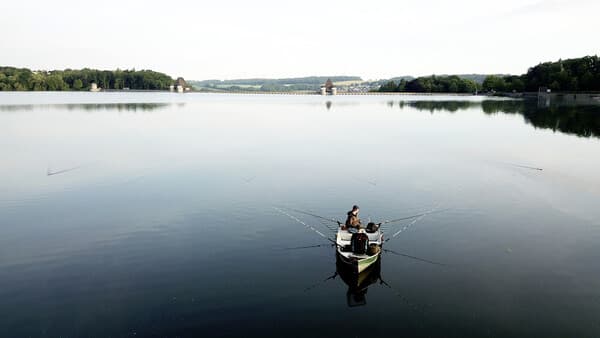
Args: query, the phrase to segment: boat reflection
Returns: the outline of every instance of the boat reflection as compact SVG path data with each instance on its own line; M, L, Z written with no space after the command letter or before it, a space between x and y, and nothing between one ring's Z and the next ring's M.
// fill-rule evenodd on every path
M381 257L367 269L358 274L356 273L336 255L336 274L340 276L343 281L348 287L346 294L347 304L350 307L363 306L367 304L367 300L366 296L368 291L369 286L378 282L383 283L381 279Z

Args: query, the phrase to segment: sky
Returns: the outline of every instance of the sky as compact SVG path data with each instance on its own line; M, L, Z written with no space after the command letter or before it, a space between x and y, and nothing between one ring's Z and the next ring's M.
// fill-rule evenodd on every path
M522 74L531 66L546 61L600 54L600 0L511 0L505 1L461 0L449 1L433 0L403 1L371 0L367 1L333 0L322 1L242 0L197 1L111 0L96 1L54 0L20 0L0 2L0 65L22 67L38 70L91 68L106 69L150 69L166 73L174 77L182 76L188 80L347 75L360 76L364 79L380 79L403 75L413 75L482 73Z

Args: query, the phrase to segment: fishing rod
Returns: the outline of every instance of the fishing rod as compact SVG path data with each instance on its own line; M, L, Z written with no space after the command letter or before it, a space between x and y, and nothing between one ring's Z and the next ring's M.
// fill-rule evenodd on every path
M294 216L277 207L273 207L274 209L282 214L287 216L293 220L303 225L319 235L320 236L334 244L337 245L336 241L328 237L318 230L316 229L312 226L308 224Z
M442 209L444 210L435 211L431 211L414 215L390 220L383 221L377 224L381 225L398 222L404 220L406 220L419 217L425 214L442 212L447 210L449 209ZM342 224L339 220L334 219L321 216L305 211L297 209L291 208L287 208L285 209L307 215L324 220L328 221L333 222L339 225Z
M321 220L320 223L324 226L330 231L334 232L337 231L337 227L333 227L326 224L322 221L326 221L330 222L335 223L339 226L343 225L342 224L341 222L335 219L325 217L321 216L305 211L297 209L282 207L291 211L297 212L303 214L317 218Z
M367 180L361 179L357 177L354 177L354 181L355 180L359 182L368 184L372 186L377 186L377 184L375 180Z
M325 217L310 213L311 212L304 211L297 209L289 208L282 206L281 207L281 208L286 209L290 211L296 212L311 216L319 219L321 224L325 227L330 231L335 232L337 229L337 227L333 227L326 224L325 223L324 221L333 222L335 221L337 224L337 220L331 219Z
M297 247L285 248L281 250L289 250L306 249L310 248L325 247L330 247L333 245L331 244L317 244L319 245L303 246Z
M389 220L384 221L379 223L379 225L381 225L398 222L400 221L407 220L424 216L430 214L443 212L448 210L451 208L448 208L440 210L434 210L437 208L435 208L431 211L429 211L422 213L410 216Z
M291 208L285 208L291 211L297 212L303 214L317 218L331 222L338 224L338 225L342 223L338 220L321 216L305 211L297 209Z
M406 230L423 218L426 215L423 215L415 219L407 225L406 225L402 228L393 234L392 237L386 239L385 242L386 242L396 237L402 232Z
M49 165L47 168L47 176L51 176L69 172L78 169L79 169L83 166L79 165L81 166L77 166L60 170L55 171L51 171Z
M412 226L422 219L426 216L433 213L444 211L442 210L436 211L437 207L436 207L429 211L421 214L411 222L393 234L392 237L386 239L385 242L386 242L396 237L402 232L409 229Z
M509 163L510 165L522 168L534 170L541 171L543 171L543 169L538 167L534 167L522 165Z
M329 219L319 218L318 219L319 224L326 228L328 230L332 232L336 232L337 230L337 226L331 224Z
M329 231L334 232L338 231L337 230L337 226L332 225L327 222L331 222L333 220L320 216L317 218L318 215L313 214L294 209L290 209L290 211L302 212L304 214L315 217L319 220L319 224L321 225Z
M434 210L438 207L426 212L414 215L404 217L385 221L378 223L381 227L381 225L388 224L403 221L403 220L416 219L408 225L393 234L392 238L398 236L398 234L407 229L414 224L419 220L425 216L430 214L443 212L449 210L449 208L444 209L440 210ZM323 220L337 223L338 225L342 225L341 221L334 219L325 217L301 210L292 208L285 208L295 212L296 212L310 216ZM335 231L335 229L330 228L324 224L330 231ZM285 213L289 217L294 217L286 213ZM385 241L389 241L391 238L389 238ZM281 209L277 208L281 213Z
M507 162L495 162L497 163L512 166L527 169L541 171L543 171L543 168L530 166L526 165L519 164Z
M337 231L337 227L330 225L324 221L322 220L318 220L318 224L324 228L322 229L327 229L330 233L334 233Z

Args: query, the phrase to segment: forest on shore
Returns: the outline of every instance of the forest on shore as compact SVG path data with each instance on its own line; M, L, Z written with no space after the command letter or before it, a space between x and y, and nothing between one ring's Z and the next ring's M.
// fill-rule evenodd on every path
M384 92L418 92L471 93L476 91L497 92L536 92L540 89L549 89L553 91L566 91L570 92L589 91L600 91L600 58L596 56L585 56L585 57L541 63L528 69L527 73L520 75L489 75L480 83L470 79L454 75L446 76L433 76L420 77L409 80L402 79L398 81L390 80L381 86L377 91Z
M116 70L112 71L108 70L85 69L77 70L68 69L64 70L42 71L33 71L26 68L4 67L0 67L0 91L71 91L89 90L92 83L96 83L101 88L105 89L160 90L167 90L175 82L171 77L165 74L149 70Z

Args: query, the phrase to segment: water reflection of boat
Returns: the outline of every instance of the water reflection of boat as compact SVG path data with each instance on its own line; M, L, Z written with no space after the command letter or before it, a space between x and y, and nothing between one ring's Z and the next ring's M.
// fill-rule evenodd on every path
M380 280L381 264L381 260L378 259L366 269L358 274L341 259L340 255L336 255L336 271L337 273L348 287L346 295L347 299L347 303L349 307L361 306L366 305L366 296L369 286L379 281Z

